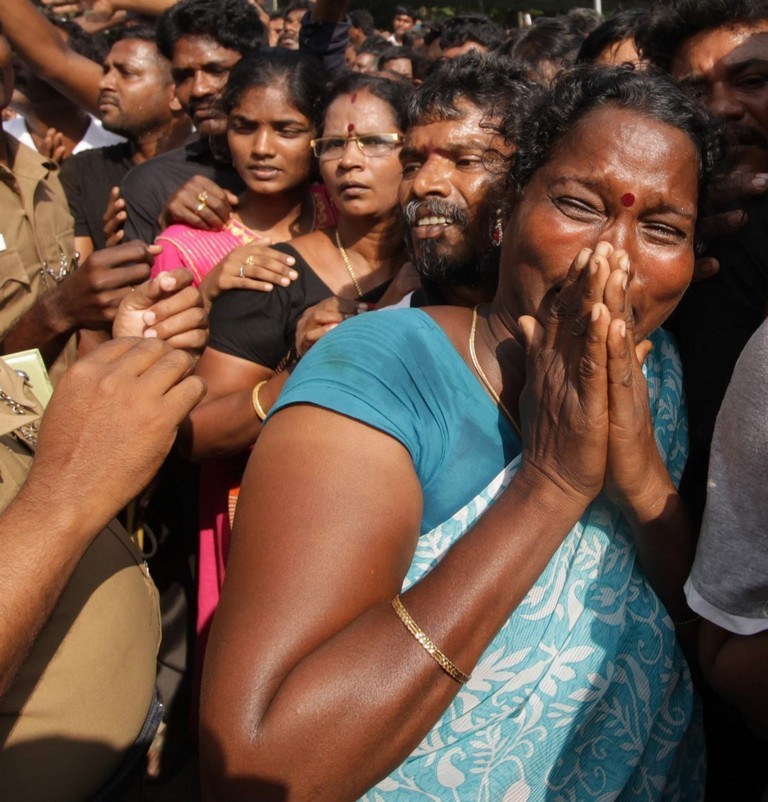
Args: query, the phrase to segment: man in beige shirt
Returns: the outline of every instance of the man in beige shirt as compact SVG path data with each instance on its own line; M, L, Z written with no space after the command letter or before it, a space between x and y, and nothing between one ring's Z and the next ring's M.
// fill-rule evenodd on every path
M72 337L80 329L108 329L120 302L133 286L149 277L151 260L144 246L120 250L106 250L92 256L78 269L74 249L73 223L55 164L0 131L0 354L38 347L55 380L74 359L75 349ZM9 104L13 89L13 73L10 48L0 29L0 111Z
M115 333L141 336L111 340L72 367L59 382L37 433L42 410L22 378L0 360L0 544L3 554L0 573L0 798L65 802L90 798L138 760L150 737L154 715L155 659L161 633L156 591L139 552L113 516L150 481L173 442L178 425L204 393L201 380L189 376L194 358L179 348L202 349L205 337L205 316L199 294L178 271L142 285L122 305ZM155 316L151 327L146 324L148 311Z

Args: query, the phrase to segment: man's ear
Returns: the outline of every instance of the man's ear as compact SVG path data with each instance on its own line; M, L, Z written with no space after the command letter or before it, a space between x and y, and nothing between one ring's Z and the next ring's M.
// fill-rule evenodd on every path
M170 108L173 113L180 113L183 109L182 105L174 92L170 100Z

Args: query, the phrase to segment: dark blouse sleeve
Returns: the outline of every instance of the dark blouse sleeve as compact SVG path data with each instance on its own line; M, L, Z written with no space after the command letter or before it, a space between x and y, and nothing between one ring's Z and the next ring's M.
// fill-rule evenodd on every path
M214 301L210 315L210 347L218 351L276 369L288 354L293 344L296 323L303 310L332 294L330 290L317 276L300 254L288 244L282 243L273 247L296 258L295 268L299 273L299 278L286 287L275 286L269 293L250 290L234 290L224 293Z

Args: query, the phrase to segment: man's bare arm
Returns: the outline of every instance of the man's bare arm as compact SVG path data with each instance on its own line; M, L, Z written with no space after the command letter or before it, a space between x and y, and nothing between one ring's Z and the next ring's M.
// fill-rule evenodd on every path
M26 482L0 517L0 541L3 551L0 580L3 593L0 602L0 695L7 691L86 549L114 515L150 481L174 441L178 425L204 393L201 379L189 375L194 358L160 340L124 338L108 342L69 370L60 380L42 422L37 453Z
M55 87L65 95L95 115L98 111L99 83L102 77L102 67L98 64L72 50L65 44L55 26L28 0L1 0L0 5L0 24L14 51L31 66L37 75Z

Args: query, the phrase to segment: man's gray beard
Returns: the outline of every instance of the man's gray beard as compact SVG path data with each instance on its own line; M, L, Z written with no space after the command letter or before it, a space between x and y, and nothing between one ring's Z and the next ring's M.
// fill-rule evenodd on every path
M422 278L437 285L447 287L495 287L498 281L500 252L500 248L493 246L489 241L486 248L474 251L464 260L457 258L446 249L440 247L439 241L432 239L420 240L420 251L418 258L413 251L413 263Z

